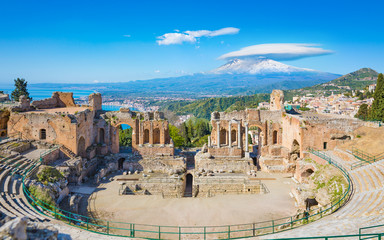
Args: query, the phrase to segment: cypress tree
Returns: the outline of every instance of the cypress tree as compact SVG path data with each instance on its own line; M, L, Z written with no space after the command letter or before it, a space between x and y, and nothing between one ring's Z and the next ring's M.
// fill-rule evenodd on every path
M19 78L18 78L14 80L15 84L15 89L11 94L12 99L15 101L19 101L20 96L24 95L26 97L31 100L32 98L29 97L29 93L27 89L27 81L25 81L25 79Z
M370 116L371 120L379 120L384 121L384 77L382 73L381 72L378 76L376 88L374 94L374 100L372 106L370 110Z

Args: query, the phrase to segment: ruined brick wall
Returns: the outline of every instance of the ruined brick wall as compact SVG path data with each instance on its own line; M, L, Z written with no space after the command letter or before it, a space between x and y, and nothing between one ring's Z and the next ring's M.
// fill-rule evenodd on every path
M43 140L49 142L49 143L62 144L64 145L74 152L76 152L77 147L76 144L76 122L72 123L72 120L66 115L57 114L39 113L35 113L28 112L24 113L12 113L9 120L8 124L8 128L9 134L14 134L21 133L23 139L32 140ZM46 139L41 139L41 132L43 128L45 132Z
M76 105L73 98L73 93L69 92L54 92L51 98L33 101L31 105L38 109L44 109L60 107L72 107L76 106Z
M94 93L90 95L89 96L89 105L93 111L97 111L102 109L102 97L100 93Z
M360 127L364 125L364 122L357 119L339 118L320 118L310 119L306 118L308 119L303 120L303 145L305 149L312 147L319 150L323 150L327 149L332 150L337 146L352 138L353 138L353 131Z
M283 110L284 108L284 94L282 90L273 90L270 96L270 110L272 111L279 110Z

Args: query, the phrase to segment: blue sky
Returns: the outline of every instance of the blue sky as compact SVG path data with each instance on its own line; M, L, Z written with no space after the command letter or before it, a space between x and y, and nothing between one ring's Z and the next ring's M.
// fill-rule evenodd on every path
M365 67L370 67L380 72L384 72L384 26L383 1L297 1L121 1L8 1L0 0L0 83L7 84L17 77L26 78L30 83L49 82L111 82L174 76L207 71L224 64L226 60L218 60L220 56L252 45L278 43L319 44L320 48L333 51L331 54L282 62L290 65L343 74ZM159 45L160 37L168 33L178 33L186 35L185 31L209 30L214 31L233 27L239 30L225 34L217 34L210 32L194 39L188 36L189 41L179 44Z

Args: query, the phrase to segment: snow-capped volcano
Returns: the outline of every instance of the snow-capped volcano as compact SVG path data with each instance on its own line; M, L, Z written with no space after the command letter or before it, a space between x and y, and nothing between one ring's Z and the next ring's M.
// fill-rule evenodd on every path
M269 74L282 73L286 74L302 72L317 72L311 69L300 68L288 65L266 58L259 58L257 59L249 58L247 59L232 59L227 63L211 71L210 73L217 74L249 74L253 75L260 74Z

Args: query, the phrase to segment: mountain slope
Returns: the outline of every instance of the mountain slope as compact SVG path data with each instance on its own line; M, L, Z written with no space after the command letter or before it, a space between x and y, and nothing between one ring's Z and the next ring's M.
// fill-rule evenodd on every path
M90 89L99 91L105 95L114 97L128 95L133 97L140 96L158 96L191 97L223 96L246 95L261 93L270 92L275 88L279 88L283 90L299 88L321 83L337 78L339 75L295 67L280 63L269 59L247 60L240 60L236 59L210 72L169 78L156 79L114 83L103 83L84 85L75 85L71 84L71 87L75 87L83 89ZM63 85L47 84L41 84L37 86L44 88L51 87L63 87Z
M286 99L290 99L296 95L304 95L309 93L314 94L324 94L324 91L326 94L337 93L341 93L346 91L357 90L363 90L366 86L371 84L375 84L377 80L378 72L370 68L363 68L358 70L344 75L331 81L309 87L287 91L286 94L289 97Z
M316 72L315 70L300 68L284 64L270 59L264 58L260 58L256 59L233 59L227 63L211 71L211 73L216 74L249 74L253 75L258 74L284 73L285 74L302 72L305 73L311 73Z

